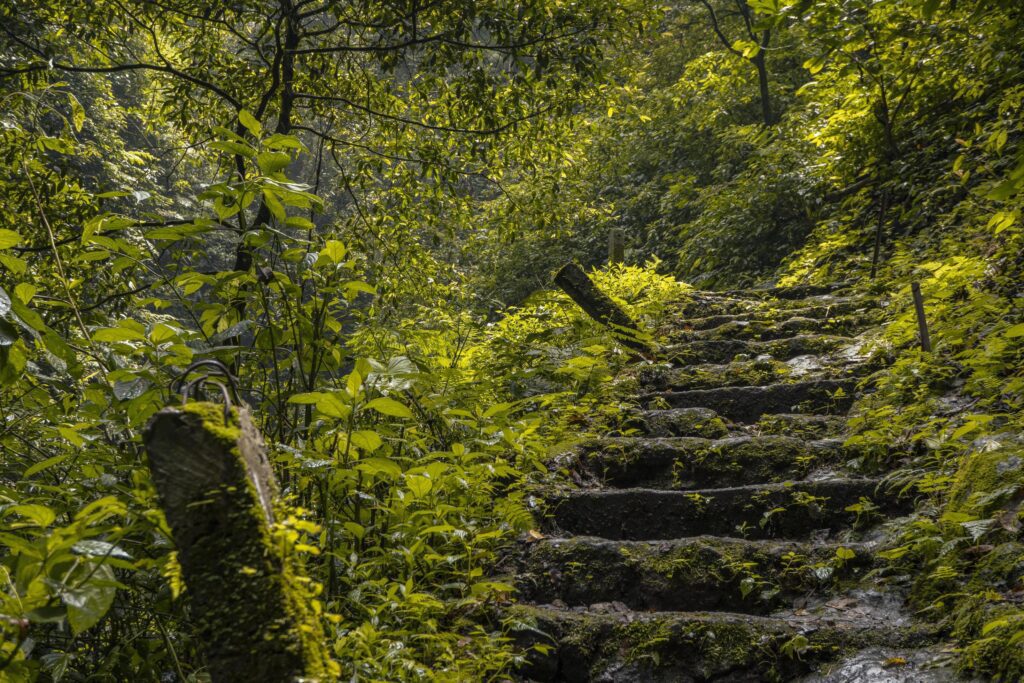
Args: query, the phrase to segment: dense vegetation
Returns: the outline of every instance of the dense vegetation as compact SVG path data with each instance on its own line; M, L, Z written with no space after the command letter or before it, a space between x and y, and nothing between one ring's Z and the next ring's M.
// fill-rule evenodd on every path
M496 608L514 597L487 572L501 546L534 526L525 481L544 472L548 453L619 412L614 377L629 355L563 297L547 290L553 269L570 259L600 266L611 228L626 232L628 267L595 271L598 282L652 330L689 286L714 287L849 280L890 299L890 324L875 345L893 367L875 378L851 426L894 483L921 502L887 557L918 576L914 605L960 643L964 668L1012 681L1024 675L1021 538L1024 321L1022 315L1023 74L1019 56L1024 11L1017 2L970 0L712 0L661 5L641 2L401 2L49 0L0 6L0 450L0 676L5 680L203 680L203 661L190 632L177 560L145 466L139 433L156 409L175 400L167 385L192 360L218 357L234 369L264 433L294 515L283 523L319 587L324 619L344 680L501 680L519 657ZM935 351L918 351L907 285L921 280L928 303Z

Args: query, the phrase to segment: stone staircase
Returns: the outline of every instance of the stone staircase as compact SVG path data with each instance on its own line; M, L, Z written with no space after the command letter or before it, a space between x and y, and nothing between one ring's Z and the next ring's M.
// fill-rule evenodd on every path
M875 571L883 521L909 512L912 505L852 466L858 454L843 444L844 416L855 396L858 378L870 370L854 335L879 320L878 302L826 288L696 294L678 307L679 327L664 352L671 362L637 370L641 408L619 432L582 444L556 462L576 483L544 492L548 512L541 540L525 541L513 564L521 603L513 609L522 643L546 646L521 671L522 681L746 681L798 680L845 654L920 645L928 635L902 612L902 595Z

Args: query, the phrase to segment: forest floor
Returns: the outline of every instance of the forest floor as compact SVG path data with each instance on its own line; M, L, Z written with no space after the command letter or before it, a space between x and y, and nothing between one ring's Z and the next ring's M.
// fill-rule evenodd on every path
M951 649L941 643L934 625L914 619L905 602L914 577L894 571L879 555L914 504L885 485L882 472L867 469L855 446L844 445L847 412L855 400L860 379L880 367L863 350L863 333L878 328L882 301L839 289L801 288L693 294L679 309L664 352L670 363L635 367L638 410L619 431L578 445L558 458L555 468L569 477L541 492L549 510L541 533L523 541L512 563L522 603L513 609L535 628L520 633L523 642L549 646L545 654L534 657L523 676L534 681L695 681L936 682L956 680Z

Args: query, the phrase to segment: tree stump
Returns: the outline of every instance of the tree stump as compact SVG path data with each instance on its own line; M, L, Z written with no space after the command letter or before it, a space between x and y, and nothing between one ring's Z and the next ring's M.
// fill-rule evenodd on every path
M176 544L199 641L205 650L213 682L278 683L285 681L333 680L337 666L330 660L319 617L302 582L297 560L283 556L282 543L275 542L273 530L275 482L261 437L245 408L232 409L227 424L223 405L195 401L184 406L164 408L153 417L144 435L153 480Z

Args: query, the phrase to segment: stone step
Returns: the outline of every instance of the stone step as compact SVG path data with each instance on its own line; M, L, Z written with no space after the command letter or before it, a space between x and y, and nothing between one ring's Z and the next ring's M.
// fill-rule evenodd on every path
M514 624L513 634L520 646L547 645L545 653L535 652L519 673L527 681L579 683L591 681L606 683L694 683L699 682L742 683L791 680L846 651L881 644L901 646L916 645L926 640L921 632L907 627L880 625L871 619L832 622L825 620L813 627L791 624L787 619L729 613L683 612L648 613L616 610L615 604L605 609L571 610L548 607L517 606L507 611L507 621Z
M846 417L841 415L818 415L777 413L762 415L756 424L743 426L746 432L753 435L782 435L811 440L841 438L846 428Z
M722 294L732 296L743 297L770 298L792 300L802 300L815 297L826 296L835 296L844 290L850 289L855 283L851 280L846 282L832 283L820 285L809 284L780 287L761 287L731 290L724 290Z
M853 379L837 380L821 380L776 384L765 386L749 386L656 392L641 397L641 404L649 408L681 408L700 407L712 409L719 415L736 422L755 423L762 415L774 413L810 413L843 414L852 406L857 381Z
M700 318L723 315L777 315L781 312L824 307L833 307L836 312L878 307L880 303L877 298L859 295L827 294L798 299L776 299L738 294L701 292L692 294L686 299L670 305L680 322Z
M677 344L669 344L663 347L660 355L667 361L676 365L707 364L729 363L735 360L751 360L766 357L781 361L786 361L799 356L829 354L847 347L854 347L858 344L854 338L831 335L809 334L768 341L734 340L698 340Z
M836 440L810 441L784 436L741 436L714 440L694 437L648 438L617 437L596 439L577 446L574 466L580 475L580 480L608 487L639 487L678 490L786 481L803 478L815 468L844 461L855 455Z
M873 366L867 363L852 361L844 357L800 356L785 362L772 359L765 359L689 365L684 367L673 367L663 364L644 366L637 371L638 382L649 391L704 389L738 386L764 386L781 382L862 377L873 371Z
M626 424L649 436L660 437L698 437L714 439L729 436L729 424L712 410L705 408L698 407L660 410L639 410L627 420Z
M783 339L809 333L841 335L848 335L865 329L870 323L861 316L841 316L824 320L808 317L796 316L778 320L753 320L735 319L707 329L688 329L685 323L668 335L670 343L682 343L701 340L772 340Z
M863 544L836 544L759 541L703 536L669 541L613 541L591 537L548 539L530 544L522 554L516 577L518 596L523 600L540 604L561 603L570 606L587 606L598 603L621 602L631 609L677 611L711 610L766 614L799 599L801 604L814 595L832 595L841 588L840 583L864 574L874 563L870 547Z
M548 499L550 514L545 526L560 535L586 535L618 540L660 540L709 534L751 538L807 538L814 532L836 532L859 523L865 526L873 522L876 514L901 513L911 508L908 503L879 488L879 479L854 478L780 483L684 491L642 489L598 490L571 490L551 494Z
M677 322L679 327L692 330L705 330L712 329L731 322L771 322L779 319L780 314L790 317L800 317L826 321L842 316L855 315L869 321L877 319L881 310L878 300L862 299L842 299L835 302L796 308L787 308L782 310L760 309L741 313L723 314L692 318L681 319Z

